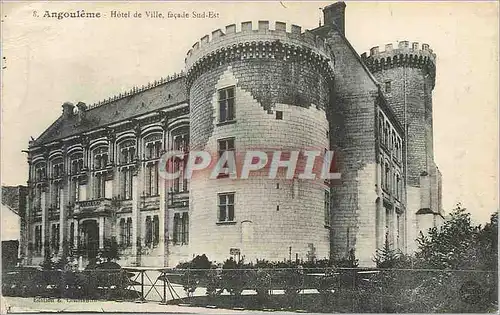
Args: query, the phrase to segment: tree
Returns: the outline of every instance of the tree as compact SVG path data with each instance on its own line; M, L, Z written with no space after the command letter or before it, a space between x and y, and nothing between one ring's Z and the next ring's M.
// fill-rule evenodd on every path
M377 268L394 268L398 261L400 257L400 252L392 248L392 247L389 241L388 232L386 232L385 240L384 245L382 249L377 249L376 251L375 258L373 259L377 266Z
M477 252L477 237L480 230L480 226L473 226L471 222L471 215L459 204L450 215L450 218L443 223L439 228L435 227L430 229L426 236L421 232L417 240L419 247L416 253L416 257L424 268L453 269L464 269L468 266L470 270L478 261Z

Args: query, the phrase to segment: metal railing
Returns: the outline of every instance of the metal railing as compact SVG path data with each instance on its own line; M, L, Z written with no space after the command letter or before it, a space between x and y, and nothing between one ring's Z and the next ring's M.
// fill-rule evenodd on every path
M421 269L308 268L187 269L126 267L119 269L98 269L75 271L20 269L3 272L3 295L85 298L142 302L159 302L163 304L178 304L224 308L278 310L284 309L301 310L309 312L474 312L495 311L498 293L498 271Z

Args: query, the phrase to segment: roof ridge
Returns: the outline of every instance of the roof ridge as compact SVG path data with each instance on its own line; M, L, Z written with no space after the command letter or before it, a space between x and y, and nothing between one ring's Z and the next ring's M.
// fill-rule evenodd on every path
M90 105L87 110L89 110L100 107L104 105L108 104L120 99L138 94L142 92L176 80L184 76L184 72L182 69L180 72L176 72L166 77L162 77L158 80L151 81L146 85L139 86L135 86L129 90L125 92L118 94L108 98L101 101L96 102Z

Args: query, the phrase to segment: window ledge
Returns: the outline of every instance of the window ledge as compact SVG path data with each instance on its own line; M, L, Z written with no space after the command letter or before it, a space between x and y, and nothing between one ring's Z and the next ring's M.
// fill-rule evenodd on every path
M234 225L238 222L234 221L220 221L216 222L216 225Z
M329 229L331 229L331 226L328 224L324 224L324 228Z
M222 126L227 125L234 124L238 121L234 120L230 120L228 121L219 122L215 125L218 126Z

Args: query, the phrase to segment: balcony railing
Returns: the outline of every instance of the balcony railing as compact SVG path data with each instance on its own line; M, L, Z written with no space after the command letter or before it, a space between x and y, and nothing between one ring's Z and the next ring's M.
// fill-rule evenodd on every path
M60 213L60 212L59 208L55 207L56 206L51 206L48 210L49 219L57 219L59 217Z
M31 214L33 219L41 219L42 217L42 212L41 208L33 208L32 214Z
M185 191L179 192L170 191L168 195L168 205L171 207L187 207L189 204L189 191Z
M76 202L74 212L75 215L83 214L104 213L109 213L112 209L112 199L106 198L102 198L98 199L81 201Z
M146 209L150 209L159 208L160 204L160 197L158 196L146 196L142 195L141 198L140 205L141 209L145 210Z

